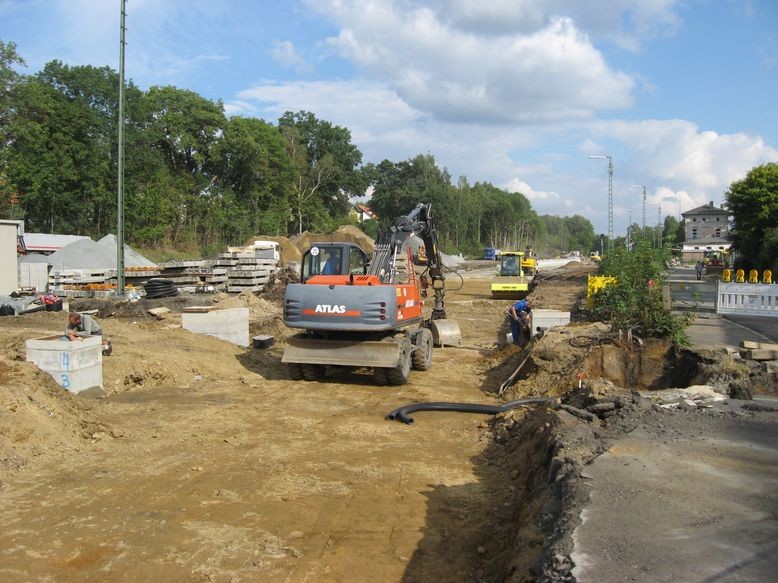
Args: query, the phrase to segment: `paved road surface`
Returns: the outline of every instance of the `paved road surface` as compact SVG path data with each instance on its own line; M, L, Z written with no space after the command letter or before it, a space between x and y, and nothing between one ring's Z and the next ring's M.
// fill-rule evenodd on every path
M585 475L592 487L591 500L582 514L582 523L574 534L574 573L579 582L614 583L628 581L640 583L679 582L719 583L776 582L778 545L778 413L751 414L738 408L742 402L730 401L712 410L690 414L678 411L646 419L631 433L621 439L587 468Z

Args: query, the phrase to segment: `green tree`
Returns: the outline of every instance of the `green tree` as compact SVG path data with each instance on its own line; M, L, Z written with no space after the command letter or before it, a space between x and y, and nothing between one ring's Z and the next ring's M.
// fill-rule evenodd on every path
M169 190L171 209L169 239L174 246L178 243L181 236L192 242L197 242L199 236L204 236L206 244L218 230L218 221L214 222L217 213L211 211L223 206L222 194L215 184L218 178L214 171L216 165L214 150L226 123L222 103L208 100L190 91L168 86L151 88L147 96L149 117L147 128L152 144L160 151L172 175Z
M305 228L330 225L333 218L345 215L348 210L349 197L363 194L366 185L359 169L363 155L351 141L351 135L348 129L317 118L310 112L300 111L296 113L286 112L279 120L279 129L284 139L289 157L296 168L297 174L293 184L292 194L298 233Z
M235 215L226 217L233 232L227 239L244 239L250 235L263 234L276 235L285 234L292 214L290 197L291 187L296 177L294 165L288 155L281 135L275 127L261 120L235 117L228 121L221 138L214 148L214 155L217 160L215 167L223 191L234 193L236 210L245 219L241 228L237 228L240 222Z
M5 158L7 163L5 171L10 187L18 193L30 230L43 229L53 232L88 234L98 233L105 221L104 206L106 159L93 133L95 126L91 112L39 79L29 79L14 89L15 114L8 125L9 147Z
M666 258L665 253L661 250L653 249L647 240L637 244L631 253L623 247L616 247L603 258L600 268L601 275L616 277L616 283L605 287L595 296L593 315L603 320L609 321L614 330L633 330L637 335L672 339L680 344L688 344L688 338L684 331L689 322L688 318L675 316L663 307L662 295L663 275L662 266Z
M448 171L438 167L433 156L420 154L412 159L396 163L385 160L376 166L368 165L365 170L365 178L374 189L370 200L369 205L377 214L382 225L386 226L399 216L406 215L420 202L433 204L432 212L438 223L439 234L447 231L451 223L448 211L451 207L453 188Z
M7 181L7 168L10 140L10 130L9 125L13 111L13 103L12 96L14 88L23 78L13 67L19 65L25 66L23 58L17 53L15 43L11 42L6 43L0 39L0 137L0 178L0 215L11 219L22 218L22 213L19 207L19 199L15 187Z
M760 269L769 268L778 269L778 163L767 163L750 170L744 179L732 183L726 194L727 207L733 216L733 227L731 233L733 246L740 256L740 265L747 269L755 268Z

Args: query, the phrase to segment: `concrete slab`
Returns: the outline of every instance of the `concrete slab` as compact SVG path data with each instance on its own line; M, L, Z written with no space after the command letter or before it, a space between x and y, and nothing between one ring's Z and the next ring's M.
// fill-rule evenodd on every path
M727 347L738 351L742 340L756 342L768 342L772 340L761 331L752 328L730 318L712 314L697 314L695 320L686 330L694 345L701 346Z

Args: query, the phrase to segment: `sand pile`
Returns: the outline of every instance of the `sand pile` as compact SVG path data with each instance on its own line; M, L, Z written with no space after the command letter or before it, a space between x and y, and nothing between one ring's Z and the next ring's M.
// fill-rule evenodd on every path
M375 241L357 227L350 225L340 227L332 233L326 234L316 234L305 231L301 234L294 237L293 240L302 254L309 249L314 242L348 242L357 244L360 247L368 254L372 254L375 247Z
M15 338L0 356L0 482L5 472L24 469L34 458L40 460L63 456L77 448L98 431L110 431L96 420L90 411L90 403L60 388L49 375L39 370L31 363L23 361L25 350L23 341Z

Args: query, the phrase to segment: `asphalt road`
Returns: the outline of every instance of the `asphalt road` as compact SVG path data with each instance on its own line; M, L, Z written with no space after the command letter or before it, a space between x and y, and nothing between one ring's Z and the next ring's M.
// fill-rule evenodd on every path
M737 348L741 340L778 343L778 318L767 316L733 315L719 316L715 314L716 279L703 277L702 281L697 281L694 269L690 267L678 267L671 270L669 280L673 305L672 309L697 312L697 318L688 331L696 344L727 346Z
M742 402L726 401L710 409L689 413L674 411L646 416L634 431L618 441L587 468L584 475L592 489L590 502L582 513L582 523L574 534L574 574L580 582L693 582L706 583L776 581L775 557L778 553L778 432L778 413L754 413L741 409Z

